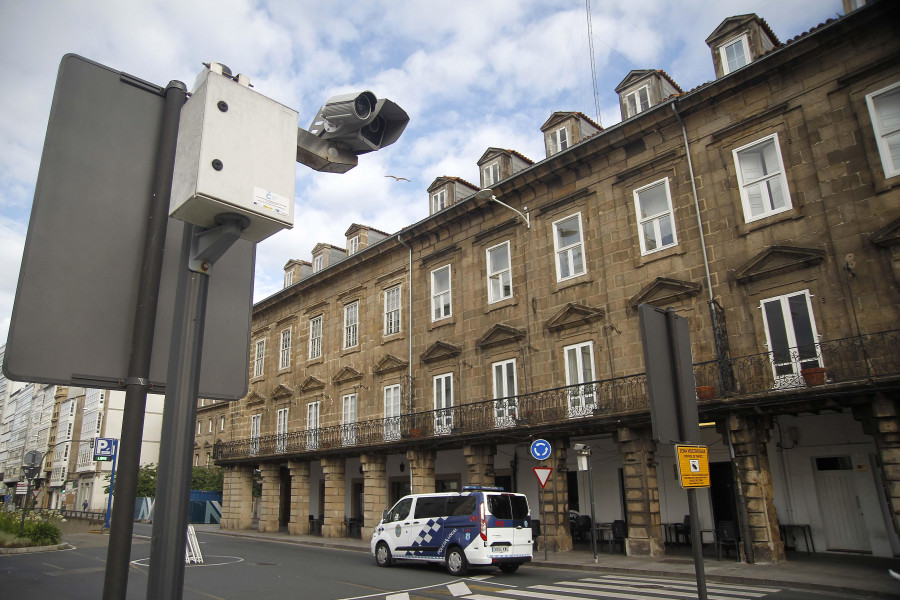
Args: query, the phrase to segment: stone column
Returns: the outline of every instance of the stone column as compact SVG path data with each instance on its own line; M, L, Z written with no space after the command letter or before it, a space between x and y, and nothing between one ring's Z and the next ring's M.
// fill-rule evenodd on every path
M280 469L278 464L262 463L260 467L262 478L262 493L260 501L260 514L258 526L258 532L264 532L279 531L280 485Z
M553 449L551 455L542 465L554 468L545 486L539 493L539 506L531 507L532 517L541 519L541 535L538 540L538 549L543 549L546 540L547 550L555 552L572 550L572 541L569 523L569 517L567 473L567 454L568 440L549 440Z
M661 521L656 460L656 446L650 429L633 429L622 426L618 432L619 450L623 458L623 467L626 509L627 536L625 542L626 554L630 556L659 556L665 554L665 549Z
M862 423L865 434L872 435L882 467L881 484L884 490L885 498L889 506L895 532L900 534L900 408L897 400L890 398L879 392L870 404L854 408L854 416Z
M362 454L360 458L364 479L364 498L363 517L364 521L361 535L362 539L369 539L380 519L384 510L390 508L387 504L387 493L386 456L380 455Z
M220 522L220 528L233 530L250 529L252 524L252 496L253 468L240 465L225 466L223 485L223 497L222 516Z
M494 469L494 457L496 453L496 447L493 445L467 445L463 447L463 453L467 467L467 478L466 485L495 486Z
M325 492L323 532L323 537L342 537L344 533L345 508L346 504L345 473L345 459L340 457L322 458L321 462L325 484Z
M748 563L779 563L785 560L784 544L781 539L774 501L774 491L766 447L769 437L770 421L768 417L753 415L730 415L724 423L734 449L734 462L737 492L743 495L746 506L746 514L741 514L740 505L738 511L741 522L741 537L750 536L751 556L744 556ZM745 553L746 543L744 539L740 552Z
M309 533L310 487L310 463L306 461L289 461L289 469L291 477L291 516L288 528L289 535L304 535Z
M411 494L428 493L434 493L436 488L435 477L435 468L436 452L427 450L407 450L407 458L411 472Z

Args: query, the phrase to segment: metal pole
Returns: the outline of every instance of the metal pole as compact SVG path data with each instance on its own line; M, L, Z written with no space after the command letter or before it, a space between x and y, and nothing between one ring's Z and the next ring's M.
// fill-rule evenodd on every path
M26 516L28 509L28 500L31 495L31 479L26 479L28 480L25 499L23 505L23 511L21 519L19 534L20 536L23 535L24 529L24 524Z
M145 240L143 265L140 279L128 371L128 378L125 382L125 395L121 439L121 468L115 503L112 508L112 523L117 526L110 529L103 594L103 600L124 600L127 592L127 581L130 562L135 504L152 347L167 225L175 156L175 149L181 108L185 102L187 89L184 83L172 80L167 87L152 193L152 199Z
M590 510L591 524L591 537L592 549L595 563L598 563L598 555L596 539L596 527L597 527L595 519L593 483L592 476L592 463L591 465L590 454L587 458L588 461L587 468L589 483Z
M117 440L113 440L114 450L111 475L110 484L110 488L108 496L108 504L105 519L105 528L110 528L110 520L115 481L118 451L119 441Z
M191 255L191 241L196 228L186 224L181 248L172 335L167 374L167 389L164 408L159 465L160 478L158 484L152 533L147 595L147 600L180 600L183 594L184 561L191 475L191 456L193 448L206 301L208 289L208 275L190 271L187 266Z
M543 488L539 494L539 500L541 504L542 508L542 520L543 518L542 532L544 539L544 556L545 562L548 558L547 551L547 531L546 508L546 503L543 499Z

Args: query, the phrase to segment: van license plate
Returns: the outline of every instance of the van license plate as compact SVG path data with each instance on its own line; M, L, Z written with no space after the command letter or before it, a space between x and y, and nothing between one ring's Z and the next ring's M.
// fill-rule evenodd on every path
M503 545L505 546L493 546L492 549L495 553L508 553L509 551L509 546Z

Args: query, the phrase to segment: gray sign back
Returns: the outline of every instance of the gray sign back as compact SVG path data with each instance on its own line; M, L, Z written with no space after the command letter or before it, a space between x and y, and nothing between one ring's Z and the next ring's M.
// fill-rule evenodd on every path
M100 388L116 388L127 374L156 155L164 104L163 88L71 54L61 60L38 177L2 371L9 379ZM239 400L247 391L255 244L240 239L213 267L210 282L199 391L201 397L228 400ZM150 372L151 392L164 393L183 223L169 218Z

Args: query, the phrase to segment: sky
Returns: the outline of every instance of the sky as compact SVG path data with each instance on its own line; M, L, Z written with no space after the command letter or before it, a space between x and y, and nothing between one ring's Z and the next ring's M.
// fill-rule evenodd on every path
M782 42L842 13L840 0L594 0L590 6L600 116L595 109L586 6L583 0L383 0L328 2L305 0L147 0L0 1L0 307L0 345L6 340L52 97L61 58L69 52L162 86L175 79L192 85L204 62L215 61L249 77L256 91L299 112L299 126L307 129L320 106L332 95L368 89L401 105L411 117L403 136L391 147L360 156L359 165L344 175L322 173L297 165L294 228L279 232L258 245L253 301L270 296L282 288L284 264L291 259L311 260L312 247L321 242L346 247L345 231L356 222L391 234L428 216L428 187L437 177L448 175L479 183L477 161L488 147L510 148L537 162L545 156L540 127L554 111L580 111L607 127L621 121L615 88L632 69L662 68L686 91L715 78L707 37L726 17L754 12L766 20Z

